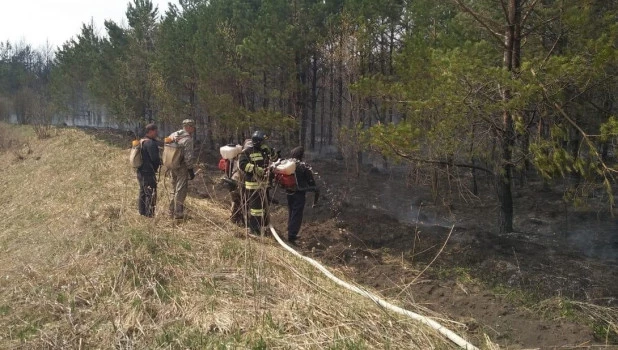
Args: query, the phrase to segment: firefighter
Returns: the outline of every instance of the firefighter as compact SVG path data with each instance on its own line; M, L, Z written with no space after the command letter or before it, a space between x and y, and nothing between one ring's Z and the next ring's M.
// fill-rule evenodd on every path
M244 194L249 212L247 219L251 234L259 235L266 222L267 212L268 174L267 170L271 162L275 160L277 156L273 149L268 146L265 141L268 137L264 132L257 130L252 135L251 142L247 143L239 157L239 168L242 172L244 176Z
M320 193L318 186L317 186L310 166L303 162L304 154L304 148L301 146L294 148L291 152L291 157L297 161L295 173L296 179L296 186L290 189L286 189L289 214L288 217L288 241L294 245L299 238L299 234L302 223L307 192L314 192L313 207L317 205Z
M188 193L188 181L195 179L195 174L194 170L195 162L193 143L193 136L196 130L195 121L190 119L185 119L182 123L183 129L172 133L169 137L177 143L182 146L182 160L180 166L176 169L171 170L171 193L172 199L169 208L169 213L172 218L176 219L180 219L184 218L184 203Z

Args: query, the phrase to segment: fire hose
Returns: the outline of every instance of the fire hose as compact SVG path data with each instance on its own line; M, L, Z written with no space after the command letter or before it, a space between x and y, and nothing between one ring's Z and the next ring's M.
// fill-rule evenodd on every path
M317 261L301 254L297 251L286 244L279 236L271 223L269 227L274 237L281 246L288 251L299 258L309 263L318 269L327 277L339 285L345 288L371 300L378 305L384 308L408 317L432 328L463 349L470 350L479 350L479 349L452 331L446 328L439 323L429 318L394 305L359 287L346 282L337 277Z

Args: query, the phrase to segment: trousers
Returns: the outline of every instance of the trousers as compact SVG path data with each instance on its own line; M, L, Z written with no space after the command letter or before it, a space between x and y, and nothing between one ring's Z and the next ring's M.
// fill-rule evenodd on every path
M140 215L149 217L153 217L155 213L157 183L155 174L143 174L138 171L137 173L137 177L139 185L138 210Z
M251 230L255 235L261 233L261 229L267 224L266 199L266 191L263 189L246 189L245 191L248 205L249 209L248 225Z
M302 191L298 191L294 192L290 192L287 194L288 210L288 240L292 240L292 241L296 239L300 230L302 224L305 204L306 200L306 192Z
M171 170L171 199L169 209L170 214L176 216L180 216L184 215L184 203L188 193L188 170L183 167L182 168Z
M231 221L240 224L244 224L245 221L243 217L246 210L242 205L242 197L245 195L241 192L244 191L240 186L234 190L230 192L231 200Z

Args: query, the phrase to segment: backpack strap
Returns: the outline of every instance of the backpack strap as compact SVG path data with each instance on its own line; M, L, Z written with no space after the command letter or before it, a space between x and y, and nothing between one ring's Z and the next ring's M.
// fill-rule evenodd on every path
M149 139L145 137L141 139L140 140L140 151L142 154L142 160L144 157L144 149L143 144Z

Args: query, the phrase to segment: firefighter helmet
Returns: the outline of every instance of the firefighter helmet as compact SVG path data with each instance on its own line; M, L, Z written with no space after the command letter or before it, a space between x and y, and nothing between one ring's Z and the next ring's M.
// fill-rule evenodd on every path
M268 139L268 137L264 132L260 130L256 130L252 135L252 137L251 139L254 145L260 145L264 140Z

